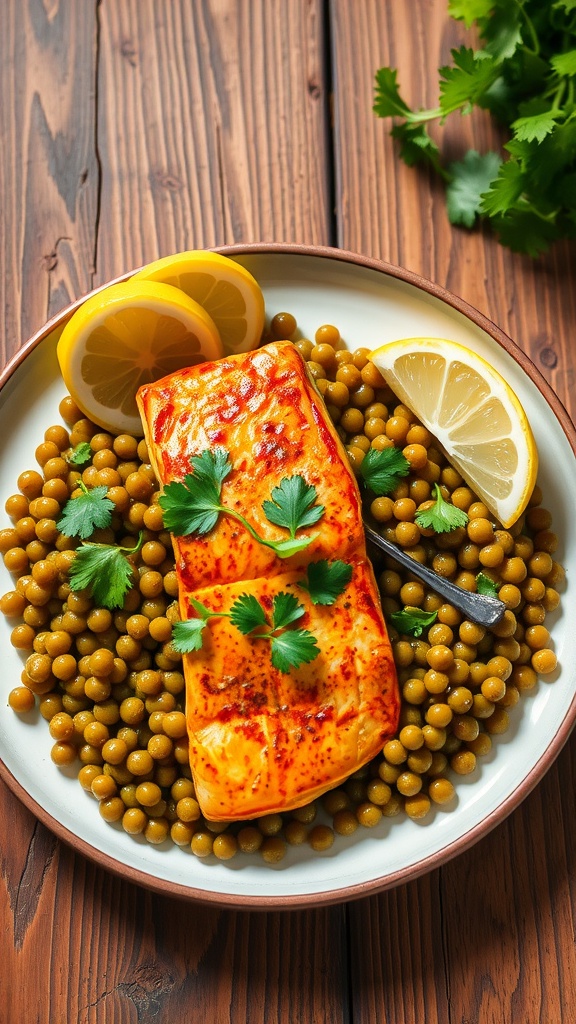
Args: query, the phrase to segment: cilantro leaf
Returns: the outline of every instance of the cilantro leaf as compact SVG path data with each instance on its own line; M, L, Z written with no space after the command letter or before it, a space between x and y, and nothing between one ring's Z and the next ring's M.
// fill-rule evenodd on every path
M273 630L283 629L300 618L305 614L305 609L291 592L280 592L274 596L272 612L272 622Z
M410 464L401 451L393 445L380 451L372 448L367 452L360 466L360 472L364 483L378 496L383 496L389 494L395 489L401 478L406 476L410 471Z
M397 71L387 67L378 69L375 76L376 82L373 111L380 117L395 116L405 116L411 112L409 107L400 95L397 79Z
M221 448L213 450L204 450L199 456L192 456L191 463L195 472L186 474L183 482L175 481L166 485L158 503L163 511L163 519L165 527L179 536L186 536L193 533L206 534L213 529L223 508L220 501L222 483L232 470L227 452Z
M280 558L287 558L308 546L316 535L296 538L295 533L300 527L312 525L324 514L324 506L316 504L316 489L298 475L283 480L272 492L273 501L264 501L263 507L269 521L289 529L290 537L284 540L274 541L261 536L241 512L220 503L222 483L233 469L226 449L218 448L213 451L208 449L190 459L194 473L187 473L183 481L173 481L167 484L158 502L163 511L163 525L177 536L187 536L194 533L202 535L210 532L216 525L220 514L225 514L241 523L255 540L274 551Z
M92 543L84 543L77 549L69 571L70 588L75 591L89 589L96 604L111 610L122 607L124 599L133 579L133 567L124 554L135 554L142 545L143 537L141 532L138 542L134 548L122 547L115 545Z
M547 135L554 131L557 122L562 113L560 109L556 108L552 108L548 110L530 115L520 117L512 122L511 127L515 137L520 141L532 142L533 141L542 142Z
M256 638L270 642L272 665L284 674L292 668L311 661L320 653L315 637L307 630L286 628L303 616L306 611L293 594L288 592L280 592L273 598L271 623L269 622L263 607L254 595L244 594L234 602L230 612L230 619L242 633L246 635L261 627L268 627L266 632L255 633Z
M198 617L176 622L173 627L172 632L172 646L179 653L184 654L201 649L203 641L203 632L207 624L207 619Z
M66 460L69 464L77 466L82 465L91 460L92 456L92 449L89 442L79 442L71 451L67 456Z
M497 176L490 184L489 189L480 196L479 212L493 216L497 214L505 213L516 201L522 193L524 186L524 174L518 162L512 159L501 163Z
M475 103L498 76L499 65L485 50L475 52L463 45L459 49L451 51L453 66L448 65L440 68L440 107L443 116L463 107L468 108Z
M421 528L431 528L437 533L450 532L459 527L463 527L469 521L466 513L444 499L439 485L435 483L433 492L435 499L433 505L426 509L418 510L415 515L415 521Z
M394 126L391 131L391 135L400 142L400 156L409 167L419 163L428 163L442 176L447 175L441 165L439 147L430 135L425 124L402 123Z
M487 16L491 13L494 5L494 0L449 0L448 11L451 17L457 20L463 20L467 28L470 28L474 21Z
M219 494L223 482L230 473L232 469L232 465L229 458L228 452L223 447L218 447L213 450L206 449L199 454L192 457L190 461L195 475L209 481Z
M266 500L261 504L267 519L274 524L288 529L292 540L298 529L313 525L320 519L324 512L324 506L316 504L317 494L316 487L309 485L301 475L294 475L283 479L279 485L273 488L271 495L272 500Z
M232 623L245 635L257 628L263 626L268 626L265 610L254 595L247 594L243 594L233 604L230 611L230 618Z
M432 625L435 621L437 617L437 611L427 612L417 607L406 606L405 608L395 612L392 612L390 617L393 624L401 634L409 634L415 637L421 636L424 629Z
M554 219L541 215L535 208L526 207L522 208L513 208L503 215L494 219L493 224L500 241L513 251L523 253L535 257L548 250L550 243L558 237L558 230Z
M479 572L476 577L476 585L478 594L494 597L498 597L498 587L488 575L482 572Z
M306 580L299 581L299 586L308 591L310 598L314 604L329 605L333 604L337 598L346 588L352 577L353 569L351 565L341 560L328 561L324 559L308 564Z
M57 522L58 529L68 537L79 537L84 540L91 536L95 529L108 527L112 519L112 512L115 507L112 501L106 497L108 488L104 486L98 486L90 490L79 480L79 486L82 493L66 502L61 515Z
M314 636L309 631L302 629L292 629L271 637L271 660L274 667L283 673L287 673L292 667L297 668L302 664L311 662L321 653Z
M449 168L451 178L446 191L447 212L451 223L472 227L481 209L481 197L490 187L498 173L501 161L497 154L491 152L481 155L476 150L469 150L462 161L453 162Z
M551 58L550 63L554 70L561 76L572 76L576 75L576 48L562 53L558 54ZM574 5L576 8L576 1Z

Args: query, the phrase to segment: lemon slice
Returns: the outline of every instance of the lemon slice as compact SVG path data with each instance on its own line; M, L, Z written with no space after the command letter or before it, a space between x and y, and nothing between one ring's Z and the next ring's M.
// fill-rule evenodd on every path
M460 344L439 338L415 338L396 341L374 350L370 356L392 390L418 417L442 445L449 459L476 493L506 529L522 515L535 485L538 465L537 449L529 423L519 400L502 376L484 359Z
M57 346L57 354L64 381L72 397L87 417L113 433L126 432L142 436L143 430L135 399L138 387L185 367L222 357L223 351L217 328L203 308L178 289L166 284L132 280L110 286L90 297L79 307L65 327Z
M260 287L254 278L245 268L228 257L208 251L199 250L178 253L158 260L149 264L136 274L133 279L163 282L180 288L206 310L216 325L221 337L225 354L231 354L251 350L257 347L262 337L265 315L264 299Z

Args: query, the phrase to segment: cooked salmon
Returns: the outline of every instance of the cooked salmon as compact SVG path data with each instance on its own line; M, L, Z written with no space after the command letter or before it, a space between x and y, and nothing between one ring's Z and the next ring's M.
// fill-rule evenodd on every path
M399 700L396 673L372 567L366 555L359 491L344 449L297 350L288 342L277 342L257 350L184 370L140 389L138 399L150 458L162 486L185 477L191 470L190 458L208 448L225 447L234 467L222 487L222 504L239 510L267 539L285 539L286 531L268 521L261 506L283 478L298 474L315 487L324 512L318 523L297 533L316 537L303 551L284 560L252 538L243 526L222 513L213 531L203 536L174 537L181 618L195 617L193 598L215 612L227 612L238 597L252 594L268 612L277 593L293 592L306 611L297 624L313 634L321 653L310 662L284 673L272 665L269 640L253 635L244 636L228 618L209 619L201 649L183 656L190 760L198 800L205 816L214 821L245 819L301 806L339 783L375 756L398 726ZM352 567L352 580L332 605L313 604L301 585L309 564L320 559L342 559Z

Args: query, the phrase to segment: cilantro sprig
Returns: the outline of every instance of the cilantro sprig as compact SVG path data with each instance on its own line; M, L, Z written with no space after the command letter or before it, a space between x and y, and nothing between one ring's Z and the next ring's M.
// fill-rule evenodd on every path
M204 631L211 618L229 618L233 625L244 635L252 635L256 638L269 640L271 645L271 658L273 666L284 672L312 660L320 653L315 636L310 631L303 629L288 629L305 614L305 608L292 592L282 591L273 597L271 617L254 594L244 594L237 598L228 612L215 612L196 599L190 599L197 616L175 623L172 633L172 644L179 653L188 653L202 649ZM352 566L340 560L333 561L319 560L308 565L306 578L299 581L299 586L307 592L313 604L331 605L343 593L351 579L353 571Z
M271 499L263 502L263 509L268 521L288 529L289 539L274 541L261 536L245 516L221 502L222 484L233 468L227 451L223 447L204 451L191 459L193 472L186 475L183 481L168 483L159 499L165 527L179 537L195 533L202 535L211 532L222 513L241 523L255 540L274 551L280 558L287 558L307 547L316 535L296 537L296 532L317 522L324 513L324 507L316 502L317 490L299 475L284 478L272 492Z
M406 634L414 636L416 638L421 636L425 628L427 628L435 622L437 617L437 611L427 612L420 608L409 606L405 606L404 608L392 613L390 617L393 624L401 634Z
M181 653L187 653L198 650L202 647L204 629L211 617L229 617L234 626L244 635L251 635L256 639L270 642L272 666L286 674L292 667L296 668L315 659L321 652L311 631L300 628L289 628L305 614L305 608L294 595L288 592L280 592L274 596L270 616L254 595L244 594L237 598L227 613L214 612L197 600L191 601L198 617L179 622L174 625L172 642L175 649Z
M411 109L400 93L396 70L385 66L376 72L374 111L379 117L396 119L390 132L399 144L401 158L408 164L429 164L445 181L448 216L452 223L470 227L480 218L491 224L503 245L535 257L557 239L576 237L576 24L574 0L561 0L544 4L539 0L449 0L449 14L468 28L475 26L481 41L479 50L463 45L451 51L451 63L439 68L439 106L429 109ZM445 164L440 148L428 133L428 124L456 112L469 113L474 106L488 110L509 132L504 158L493 152L468 151L462 160Z
M84 465L91 460L93 452L89 442L79 442L68 454L66 457L66 461L71 465L78 466Z
M477 593L487 596L494 597L498 597L498 586L488 575L482 572L479 572L476 577L476 583Z
M417 524L423 528L431 528L437 533L450 532L456 528L465 526L468 521L468 514L447 501L443 496L439 485L435 484L433 489L434 501L430 508L418 510L414 517Z
M402 478L408 475L410 471L410 463L399 449L392 445L381 450L371 448L366 454L360 466L360 472L363 481L376 496L384 496L390 494L396 487Z
M68 537L78 537L83 540L91 536L95 529L108 527L112 520L112 513L115 507L112 501L106 497L108 489L106 486L98 486L89 490L81 479L77 484L82 493L75 497L71 498L67 501L57 522L58 529Z
M132 583L133 577L133 567L126 556L137 554L143 542L143 533L141 532L135 547L127 547L89 542L81 544L76 552L69 571L70 588L75 591L88 589L97 605L112 610L123 606L124 598Z

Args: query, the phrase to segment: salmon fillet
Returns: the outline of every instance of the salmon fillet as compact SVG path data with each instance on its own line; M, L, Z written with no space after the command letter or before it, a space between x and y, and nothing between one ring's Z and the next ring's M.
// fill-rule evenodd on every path
M222 513L210 534L173 538L179 586L180 613L183 620L195 617L193 598L215 612L227 612L240 595L253 595L268 612L277 593L292 591L306 610L298 624L312 633L321 652L313 661L283 673L272 665L269 640L242 634L227 617L210 619L201 649L183 656L190 759L197 797L204 815L213 821L240 820L299 807L339 783L375 756L398 726L399 700L396 673L372 567L366 555L359 491L345 452L296 348L289 342L277 342L257 350L185 370L139 389L138 400L151 462L163 486L190 473L190 458L208 448L226 447L234 469L222 486L222 504L239 510L266 539L285 539L287 532L267 521L261 506L284 477L300 474L315 487L325 513L316 525L297 534L317 536L303 551L284 560L252 538L243 526ZM301 586L309 564L320 559L342 559L352 567L352 580L332 605L314 604Z

